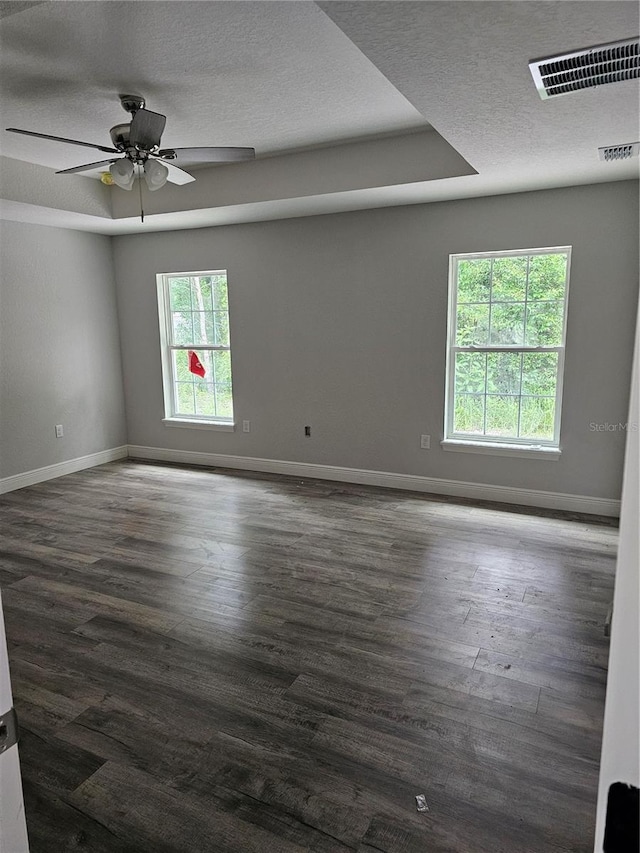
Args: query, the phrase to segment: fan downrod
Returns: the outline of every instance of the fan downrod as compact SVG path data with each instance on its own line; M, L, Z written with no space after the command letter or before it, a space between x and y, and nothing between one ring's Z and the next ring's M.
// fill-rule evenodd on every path
M110 129L110 136L113 144L117 150L124 153L134 149L130 142L130 134L131 122L117 124ZM144 110L146 103L144 97L136 94L119 94L119 98L123 109L129 113L132 121L139 110Z

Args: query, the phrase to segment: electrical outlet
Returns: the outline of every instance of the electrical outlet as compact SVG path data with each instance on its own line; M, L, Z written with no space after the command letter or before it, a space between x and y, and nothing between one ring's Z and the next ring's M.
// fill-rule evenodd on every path
M426 435L424 434L422 435L421 436L420 445L421 449L430 449L430 435Z
M250 420L243 420L242 423L242 428L243 432L248 433L250 432Z
M64 433L62 424L59 424L55 426L55 433L57 438L59 438L63 437Z

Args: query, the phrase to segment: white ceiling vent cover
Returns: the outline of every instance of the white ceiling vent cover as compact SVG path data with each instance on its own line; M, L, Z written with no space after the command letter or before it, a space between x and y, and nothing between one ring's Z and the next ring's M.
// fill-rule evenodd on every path
M566 54L530 62L529 67L541 98L546 99L580 90L632 79L640 79L640 37L629 40L597 46Z
M639 142L631 143L604 147L598 149L600 160L611 162L626 160L640 155L640 141Z

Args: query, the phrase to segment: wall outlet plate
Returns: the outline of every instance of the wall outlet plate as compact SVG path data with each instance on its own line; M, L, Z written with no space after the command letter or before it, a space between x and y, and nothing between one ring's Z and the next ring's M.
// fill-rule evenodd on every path
M63 437L64 433L63 429L63 425L59 424L55 426L55 433L57 438L59 438Z
M430 435L422 434L424 435L421 435L420 445L421 449L430 449Z

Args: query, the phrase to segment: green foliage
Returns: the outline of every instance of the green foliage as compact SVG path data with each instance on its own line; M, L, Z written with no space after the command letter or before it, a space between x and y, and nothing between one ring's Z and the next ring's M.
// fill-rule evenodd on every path
M523 397L521 403L521 416L520 437L542 440L552 440L554 431L555 405L555 399L542 397Z
M526 344L532 346L559 346L562 342L564 304L562 300L531 302L527 307Z
M462 260L458 264L456 327L456 345L461 347L482 346L488 347L557 346L562 344L567 257L564 253ZM553 352L457 352L455 358L454 414L454 432L460 434L547 440L553 440L558 361L558 354Z
M213 321L212 312L193 312L193 337L191 343L198 345L214 345L213 330Z
M484 393L485 386L488 394L509 395L555 396L558 365L558 353L552 353L469 352L457 352L456 356L455 369L455 393ZM522 370L522 388L519 382Z
M558 353L525 353L521 356L523 360L522 383L522 394L536 396L548 396L555 397L558 367Z
M488 395L486 399L486 435L501 437L515 437L518 433L519 398L511 396Z
M180 345L196 345L229 346L228 298L226 274L207 276L179 277L169 279L169 286L172 317L173 343Z
M193 316L192 312L181 312L173 311L172 316L173 343L179 345L188 345L193 343L194 336L193 321Z
M215 275L217 276L212 276L214 309L219 310L228 311L228 294L227 279L226 275Z
M192 306L194 310L207 311L213 310L212 278L209 276L201 276L191 278L192 298Z
M172 311L183 311L187 312L191 311L191 294L190 281L189 277L182 277L178 278L169 278L170 306Z
M566 254L557 253L545 255L513 256L491 259L461 260L458 265L456 333L456 346L482 345L556 346L562 343L566 266ZM491 300L491 313L486 303Z
M524 303L500 303L492 305L490 321L490 345L522 345L524 334L524 318L525 310Z
M231 354L227 351L211 353L213 354L215 382L218 384L227 385L231 385Z
M179 382L187 382L191 383L193 376L189 370L188 358L188 354L186 350L174 350L172 354L174 370L174 375Z
M524 302L527 280L527 257L508 256L500 258L495 258L493 262L491 294L491 300L499 302Z
M459 346L484 345L488 344L489 312L489 304L464 304L458 306L457 315L456 344Z
M487 353L487 392L497 394L518 395L520 391L521 354L516 353Z
M458 267L458 303L481 302L489 302L491 279L491 259L459 260Z
M170 304L172 314L173 344L194 348L205 370L205 377L200 377L191 373L189 369L188 350L174 350L172 354L176 389L177 415L228 418L233 418L231 360L230 351L213 351L201 348L208 346L229 346L228 295L226 273L187 277L170 277L169 282Z
M177 414L182 415L191 415L195 414L194 390L192 382L176 382L176 394Z
M227 282L225 274L212 275L169 277L170 308L174 311L198 311L227 310L228 305L227 298Z
M216 311L213 315L213 335L217 346L229 346L229 324L228 313L225 311Z
M233 418L233 404L231 387L222 385L216 387L217 409L216 413L218 417Z
M196 381L194 385L196 404L196 413L201 416L216 416L215 386L212 382Z
M455 389L456 393L484 393L486 378L486 353L478 353L456 352L455 373Z
M554 429L555 399L558 365L558 353L457 352L455 364L454 432L499 437L529 438L539 440L552 440ZM485 386L487 391L486 402L484 396Z
M454 432L459 434L491 436L497 438L525 438L539 440L552 440L554 431L555 399L547 397L535 397L503 395L487 395L457 394L455 398L454 413ZM485 429L485 404L486 406L486 432Z
M481 435L484 433L484 397L480 395L467 395L464 394L455 396L454 423L454 432Z
M564 299L565 291L567 256L564 254L532 255L530 261L528 285L528 300L553 299Z
M204 378L189 373L190 380L176 382L176 391L177 415L192 415L227 418L233 418L232 389L231 383L211 381L215 374L206 367L206 353L200 353L201 360L207 371ZM226 366L222 367L220 374L224 379Z
M231 363L230 352L202 350L196 352L205 370L205 377L200 377L190 372L188 354L187 350L173 351L174 373L178 380L176 384L177 394L178 415L193 415L229 418L233 416L232 396Z

